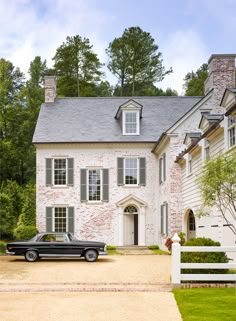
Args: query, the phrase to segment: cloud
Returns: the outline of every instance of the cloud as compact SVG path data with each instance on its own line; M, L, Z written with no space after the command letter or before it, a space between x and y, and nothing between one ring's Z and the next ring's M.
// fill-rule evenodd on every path
M48 66L52 65L51 59L54 55L58 47L66 40L66 36L72 36L79 34L80 36L89 38L94 47L94 51L98 53L99 59L105 60L105 50L107 43L98 35L102 35L101 31L105 24L109 22L109 18L96 6L96 0L92 7L91 4L81 0L41 0L38 2L30 0L9 0L7 1L0 1L0 10L1 14L0 27L0 36L1 40L0 47L0 56L13 62L14 65L19 67L23 72L27 72L30 62L38 55L47 60Z
M179 94L183 94L183 86L184 82L183 80L185 76L188 72L195 71L204 63L206 63L210 55L206 47L199 36L195 31L190 30L188 31L177 31L171 35L165 44L162 44L163 63L167 70L171 66L174 72L166 77L162 82L156 85L164 89L168 87L177 90Z

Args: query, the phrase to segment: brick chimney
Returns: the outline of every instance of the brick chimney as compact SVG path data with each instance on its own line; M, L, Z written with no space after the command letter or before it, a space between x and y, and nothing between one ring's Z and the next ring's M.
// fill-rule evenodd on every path
M56 96L56 77L54 76L45 76L44 78L45 96L45 103L54 103Z
M213 112L220 113L225 111L220 107L220 103L223 94L226 88L231 88L235 87L235 62L236 54L212 54L208 61L208 77L205 82L205 95L214 87L213 96Z

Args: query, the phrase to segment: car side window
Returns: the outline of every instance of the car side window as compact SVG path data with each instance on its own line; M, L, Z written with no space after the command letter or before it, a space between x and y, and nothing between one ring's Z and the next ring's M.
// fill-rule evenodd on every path
M47 234L43 235L39 241L44 242L55 242L55 235L54 235Z

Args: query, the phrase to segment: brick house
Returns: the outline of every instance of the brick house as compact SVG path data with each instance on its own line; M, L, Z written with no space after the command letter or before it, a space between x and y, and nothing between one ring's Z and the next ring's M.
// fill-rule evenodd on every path
M40 231L70 231L80 239L95 239L118 245L143 245L158 244L162 246L166 237L177 231L185 231L189 238L204 234L218 240L224 237L225 242L232 242L232 237L222 236L223 222L219 222L218 218L205 218L204 228L199 228L204 224L193 215L201 202L201 197L195 181L196 172L201 170L202 158L213 156L235 146L235 115L235 109L230 105L236 93L233 89L227 90L220 105L225 89L235 87L235 55L212 55L209 61L209 77L206 83L206 95L202 97L158 97L56 98L56 82L54 77L45 77L45 102L41 108L33 140L37 153L37 225ZM207 220L213 220L218 227L213 230ZM228 129L229 116L232 120ZM225 115L225 107L229 110Z

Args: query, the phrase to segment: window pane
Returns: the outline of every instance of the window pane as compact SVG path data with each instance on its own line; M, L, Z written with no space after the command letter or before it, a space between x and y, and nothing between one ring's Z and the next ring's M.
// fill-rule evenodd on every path
M126 113L125 114L125 133L130 133L130 134L138 132L137 131L137 113L135 112L128 112Z
M66 185L66 159L54 159L54 184L57 185Z
M126 159L125 160L125 184L129 185L133 184L137 184L138 182L138 159L134 158L128 158Z
M88 192L90 201L100 201L101 199L101 173L100 169L96 170L91 170L87 171L89 172L88 178L89 182L88 186L89 190Z
M229 146L231 147L235 145L235 127L234 127L230 129L229 130Z
M55 232L66 232L67 230L67 217L66 208L62 207L63 208L55 208L54 215L54 223L55 229L54 227Z

